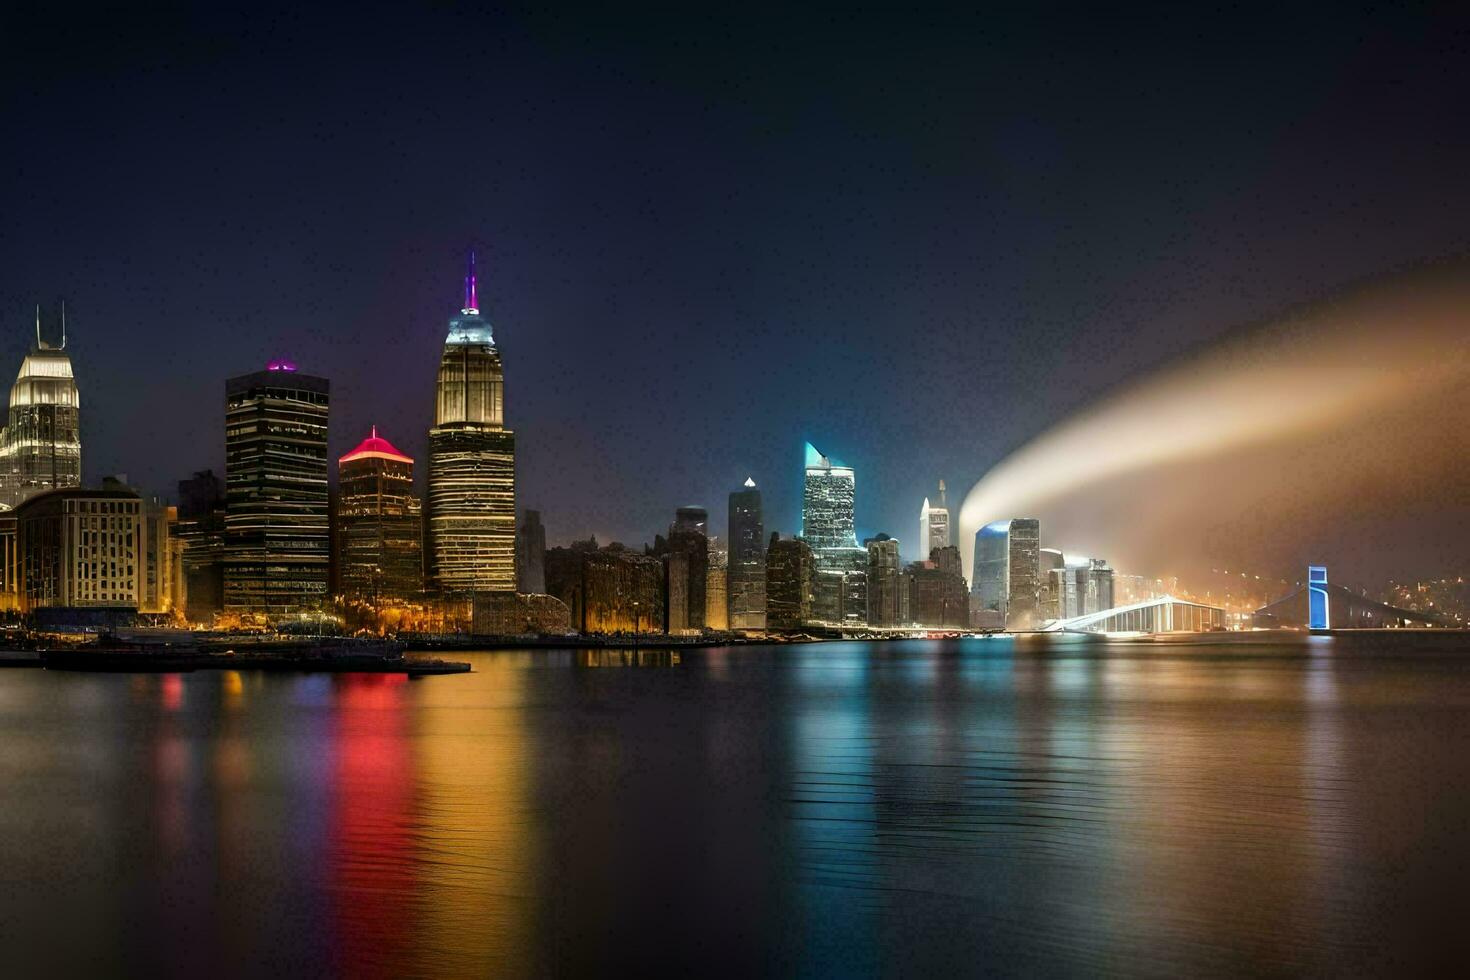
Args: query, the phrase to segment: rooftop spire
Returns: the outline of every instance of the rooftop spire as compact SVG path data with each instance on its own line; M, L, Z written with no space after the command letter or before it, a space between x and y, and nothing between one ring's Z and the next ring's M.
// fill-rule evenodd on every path
M476 252L472 246L469 255L468 270L464 283L464 307L461 311L465 314L478 314L477 286L476 277Z

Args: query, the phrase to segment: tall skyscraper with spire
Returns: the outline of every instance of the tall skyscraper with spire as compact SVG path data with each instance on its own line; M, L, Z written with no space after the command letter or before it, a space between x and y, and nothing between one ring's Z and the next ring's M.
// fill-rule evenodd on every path
M0 503L12 508L29 497L46 490L81 486L81 450L79 434L79 395L66 345L65 305L61 306L58 345L43 338L41 307L36 308L35 343L23 361L10 395L7 423L0 437Z
M443 594L516 591L516 531L514 433L505 426L503 369L490 322L480 314L474 254L471 250L464 286L464 303L459 315L450 319L437 379L435 421L429 433L428 497L427 501L429 578Z
M938 487L938 506L931 506L930 500L926 497L921 508L919 538L920 546L923 550L917 559L921 561L928 561L935 550L950 547L950 516L947 507L945 482L941 480Z

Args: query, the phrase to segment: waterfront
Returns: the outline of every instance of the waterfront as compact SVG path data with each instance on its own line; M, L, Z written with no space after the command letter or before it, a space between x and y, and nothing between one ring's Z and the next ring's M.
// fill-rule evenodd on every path
M506 651L466 654L476 673L411 681L390 675L0 673L0 866L6 870L0 935L13 975L509 975L660 970L818 975L1384 973L1444 966L1462 952L1458 900L1470 859L1470 661L1465 639L1407 634L1362 643L1329 638L1238 644L982 639L676 650Z

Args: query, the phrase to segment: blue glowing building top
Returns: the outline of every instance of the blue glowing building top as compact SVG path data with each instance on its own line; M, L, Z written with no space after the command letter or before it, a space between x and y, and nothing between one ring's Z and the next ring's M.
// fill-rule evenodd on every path
M464 304L459 315L450 319L446 345L467 345L494 346L493 330L489 321L480 315L477 295L476 254L472 248L469 255L468 268L464 281Z

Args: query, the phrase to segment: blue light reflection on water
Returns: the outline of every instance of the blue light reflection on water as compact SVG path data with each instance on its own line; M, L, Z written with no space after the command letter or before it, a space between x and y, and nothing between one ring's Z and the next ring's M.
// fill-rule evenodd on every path
M1233 644L1131 644L1071 638L1006 638L677 651L510 651L472 655L475 674L387 686L350 679L225 673L142 676L0 673L0 863L20 885L0 897L0 937L14 957L51 973L444 975L667 970L821 975L1334 972L1432 966L1443 937L1457 935L1446 895L1470 860L1464 827L1470 751L1470 676L1462 648L1436 649L1405 635L1390 649L1359 648L1336 638Z

